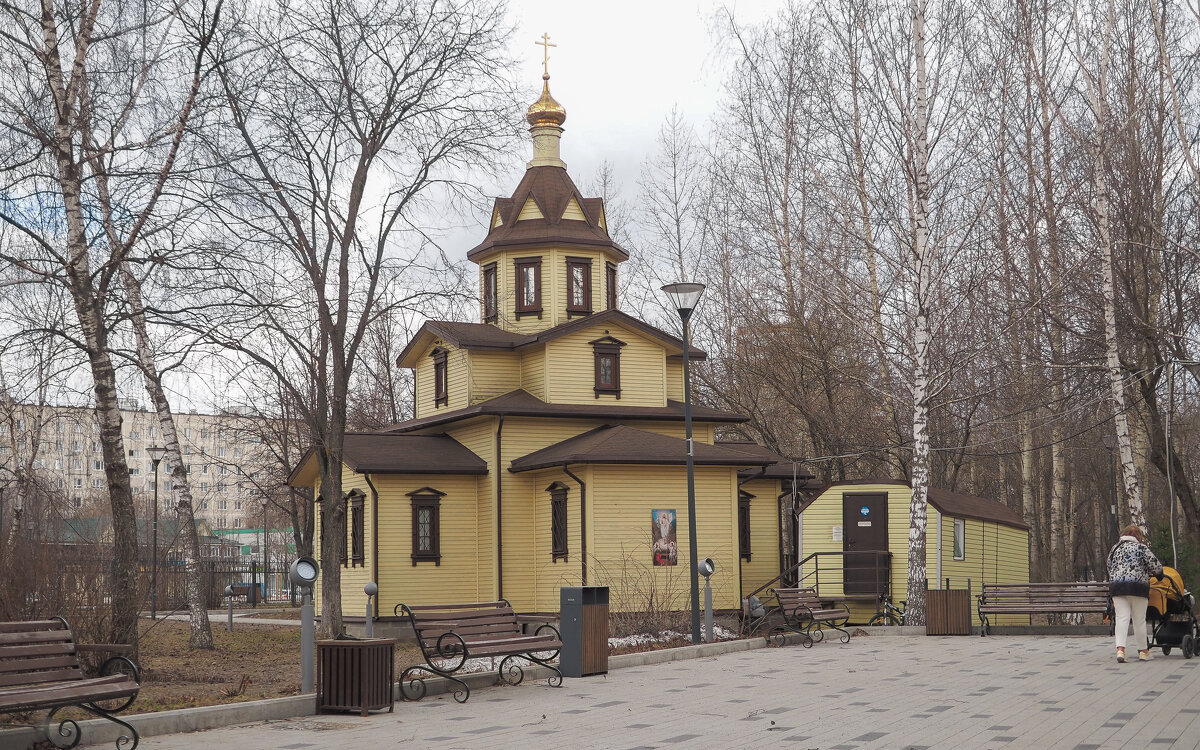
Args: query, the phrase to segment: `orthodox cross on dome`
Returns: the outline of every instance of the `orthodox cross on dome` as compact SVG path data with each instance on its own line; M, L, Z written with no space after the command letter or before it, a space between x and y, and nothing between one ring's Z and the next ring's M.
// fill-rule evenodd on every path
M548 33L544 33L541 41L535 42L535 45L543 46L544 50L544 80L549 78L548 70L549 50L550 47L557 47L558 44L550 43Z

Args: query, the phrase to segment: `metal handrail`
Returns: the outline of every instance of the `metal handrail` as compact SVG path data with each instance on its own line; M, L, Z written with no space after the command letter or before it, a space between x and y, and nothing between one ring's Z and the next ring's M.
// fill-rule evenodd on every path
M838 579L842 586L842 593L838 595L845 598L845 570L873 570L873 598L882 598L890 596L892 571L891 567L892 553L885 551L842 551L840 552L819 552L810 554L795 565L748 594L746 598L757 595L787 577L795 575L799 587L813 588L823 595L834 595L834 592L821 592L821 571L826 570L826 581L836 570ZM847 565L847 556L855 556L859 564ZM827 564L823 566L821 561L838 559L838 565ZM811 570L807 573L803 572L805 565L811 563ZM863 564L863 557L871 557Z

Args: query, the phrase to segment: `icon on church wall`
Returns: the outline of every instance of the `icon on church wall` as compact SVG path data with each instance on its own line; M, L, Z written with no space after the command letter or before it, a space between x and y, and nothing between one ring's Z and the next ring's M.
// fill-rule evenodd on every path
M652 538L653 566L677 566L677 555L676 514L675 509L657 509L652 511Z

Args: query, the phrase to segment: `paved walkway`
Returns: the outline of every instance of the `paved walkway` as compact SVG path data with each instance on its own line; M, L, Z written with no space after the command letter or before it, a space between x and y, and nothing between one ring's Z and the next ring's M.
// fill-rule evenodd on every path
M563 689L549 689L544 682L475 690L467 704L459 705L447 696L430 697L419 703L398 703L395 712L367 716L327 715L253 724L196 733L143 738L141 750L211 750L215 748L260 748L264 750L352 750L403 745L425 748L676 748L791 747L823 750L1005 748L1057 750L1200 748L1200 658L1185 661L1177 650L1168 658L1155 651L1151 663L1116 664L1108 637L1012 636L939 638L861 636L847 645L826 642L809 649L793 646L616 670L605 676L566 680Z

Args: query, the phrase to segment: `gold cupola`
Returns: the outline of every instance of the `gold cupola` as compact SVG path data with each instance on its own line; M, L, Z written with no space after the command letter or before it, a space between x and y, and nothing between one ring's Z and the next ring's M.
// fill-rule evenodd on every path
M536 43L544 47L544 61L543 90L540 98L529 107L526 116L533 142L533 159L527 163L527 167L550 166L565 168L565 164L560 157L560 140L566 116L566 109L553 98L549 90L548 55L549 47L557 46L549 42L549 34L543 34L542 42Z

